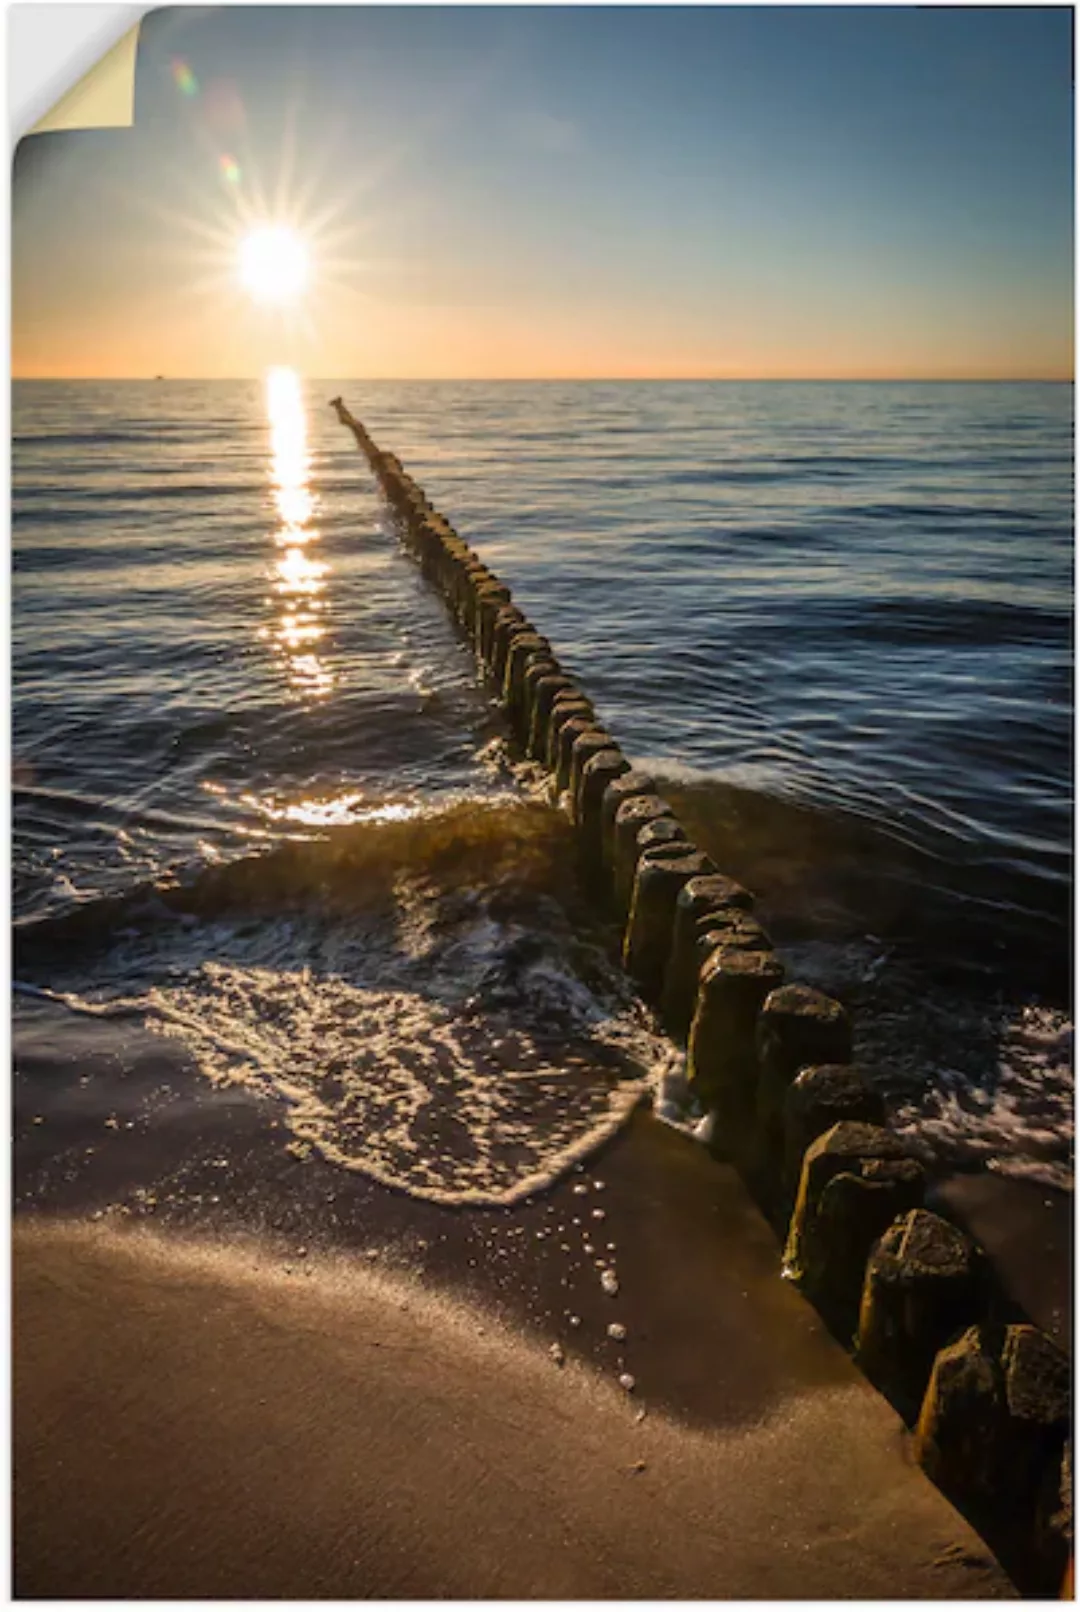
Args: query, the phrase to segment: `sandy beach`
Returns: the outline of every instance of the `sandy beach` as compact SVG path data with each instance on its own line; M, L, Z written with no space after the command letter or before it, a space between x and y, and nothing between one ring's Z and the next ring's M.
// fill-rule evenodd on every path
M546 1333L386 1260L249 1238L197 1240L144 1225L127 1229L27 1216L15 1231L15 1593L36 1598L969 1598L1015 1593L983 1544L911 1463L899 1419L860 1377L799 1296L769 1269L768 1234L732 1176L685 1143L689 1169L670 1209L684 1220L710 1196L715 1214L674 1263L667 1224L642 1250L619 1302L601 1295L579 1320L583 1344L557 1365ZM679 1136L650 1151L650 1125L608 1150L606 1173L628 1180L652 1153L640 1185L645 1203L684 1154ZM634 1391L619 1387L611 1359L598 1365L608 1315L626 1320ZM737 1212L745 1228L728 1243Z

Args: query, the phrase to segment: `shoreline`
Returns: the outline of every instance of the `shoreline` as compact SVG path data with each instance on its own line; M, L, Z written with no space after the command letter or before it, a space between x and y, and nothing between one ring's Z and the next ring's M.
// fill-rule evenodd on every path
M663 1237L699 1286L699 1305L718 1274L701 1228L730 1215L730 1229L748 1241L756 1280L778 1280L781 1246L730 1167L642 1105L583 1165L534 1198L506 1207L447 1206L419 1199L313 1155L303 1161L290 1153L278 1105L241 1087L213 1087L180 1045L128 1021L76 1017L54 1003L19 998L12 1024L18 1063L13 1087L15 1134L14 1200L17 1215L131 1221L231 1242L253 1236L362 1255L386 1248L427 1279L512 1307L522 1325L561 1315L572 1292L579 1306L592 1300L581 1269L581 1228L573 1228L572 1254L564 1256L557 1238L536 1235L581 1215L573 1189L583 1175L606 1180L605 1212L623 1225L619 1264L647 1243L651 1252L639 1275L654 1293L668 1284ZM933 1201L988 1251L1006 1296L1066 1348L1071 1345L1074 1194L984 1172L946 1174L934 1180ZM484 1275L489 1255L496 1260L498 1276ZM562 1339L572 1352L580 1348L580 1338ZM526 1286L514 1297L510 1277ZM737 1205L753 1208L752 1224Z

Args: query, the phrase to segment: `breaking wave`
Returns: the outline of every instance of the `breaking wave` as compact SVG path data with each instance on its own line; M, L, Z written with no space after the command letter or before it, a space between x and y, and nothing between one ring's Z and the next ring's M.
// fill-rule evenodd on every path
M203 871L191 883L141 890L123 902L82 908L24 938L20 967L77 933L79 944L55 989L27 986L84 1012L137 1015L151 1028L182 1043L203 1075L217 1085L235 1085L281 1105L294 1154L315 1151L334 1163L433 1202L507 1205L542 1189L614 1135L677 1054L654 1030L575 901L567 824L538 804L470 804L400 820L362 823Z

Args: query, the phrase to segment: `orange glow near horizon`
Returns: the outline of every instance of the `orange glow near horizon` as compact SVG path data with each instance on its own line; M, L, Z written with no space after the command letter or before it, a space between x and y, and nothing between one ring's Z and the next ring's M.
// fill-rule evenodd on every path
M874 342L875 357L868 359L866 336L824 341L815 334L765 329L752 340L742 337L698 342L670 328L656 328L645 314L625 331L609 316L593 317L588 309L553 309L543 323L504 310L487 310L480 321L473 310L385 302L332 287L320 295L308 329L278 330L274 339L293 372L315 379L366 378L374 380L643 380L827 380L842 381L1029 380L1072 381L1072 350L1064 358L1052 336L1021 343L1004 338L973 363L970 343L935 332L882 327ZM160 339L151 342L131 329L130 311L75 329L63 343L54 327L15 327L11 368L15 379L147 379L163 373L168 379L259 380L265 375L266 307L239 307L223 330L216 306L190 306L166 319L160 310Z
M279 361L309 378L403 380L732 380L934 381L939 380L1073 380L1073 347L1063 353L1053 318L975 344L970 325L956 324L949 330L908 320L898 311L879 321L874 304L850 309L843 323L825 330L794 307L760 309L749 299L714 317L708 334L698 333L696 314L663 306L630 311L573 300L552 301L543 308L459 305L408 297L408 274L399 287L367 285L362 272L333 271L318 247L319 287L292 305L257 305L237 283L235 232L202 283L179 302L151 283L92 321L64 325L25 318L13 322L13 375L26 379L263 379L270 343ZM297 233L315 247L318 237L307 228Z

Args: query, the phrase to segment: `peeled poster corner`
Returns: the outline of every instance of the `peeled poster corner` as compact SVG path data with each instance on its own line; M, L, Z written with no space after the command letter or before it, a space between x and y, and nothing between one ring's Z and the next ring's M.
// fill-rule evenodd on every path
M13 106L15 142L23 135L97 128L120 128L133 126L136 57L142 19L131 6L100 5L18 6L9 15L9 76L13 80L11 102L23 101L27 114L19 118L17 106ZM58 52L55 32L43 38L37 31L45 21L58 20L57 12L81 24L82 44L68 33L66 48ZM31 122L46 95L53 99L47 110Z

